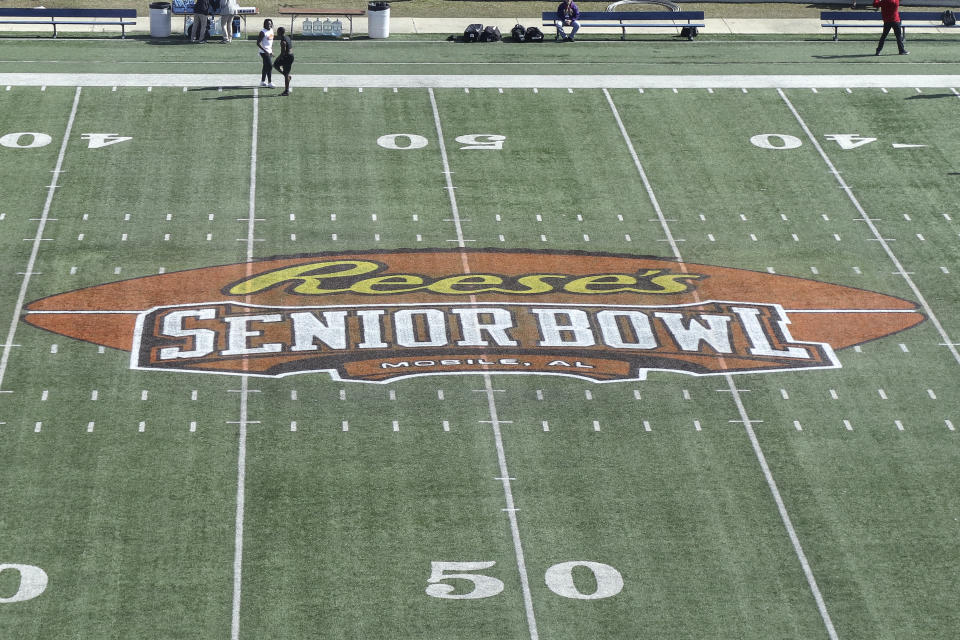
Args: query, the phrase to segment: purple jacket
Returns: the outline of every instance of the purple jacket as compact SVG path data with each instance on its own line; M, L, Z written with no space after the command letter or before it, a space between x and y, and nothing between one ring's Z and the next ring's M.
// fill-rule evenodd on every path
M570 19L575 20L579 18L580 14L579 8L574 1L569 4L569 16L568 13L568 8L565 3L561 2L557 9L556 18L560 20Z

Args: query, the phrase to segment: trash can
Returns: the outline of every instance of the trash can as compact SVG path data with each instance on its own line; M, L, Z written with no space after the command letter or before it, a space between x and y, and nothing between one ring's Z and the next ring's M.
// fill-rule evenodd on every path
M160 38L169 37L171 33L171 4L168 2L152 2L150 5L150 33L151 37Z
M367 6L368 26L368 36L371 38L389 38L389 25L390 7L388 2L384 1L370 1Z

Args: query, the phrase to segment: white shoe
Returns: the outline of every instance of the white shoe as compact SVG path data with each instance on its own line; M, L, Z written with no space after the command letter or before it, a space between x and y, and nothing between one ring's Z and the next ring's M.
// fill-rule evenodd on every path
M266 85L267 88L275 88L275 85L271 82Z
M262 81L260 84L260 87L266 87L268 86L267 83Z

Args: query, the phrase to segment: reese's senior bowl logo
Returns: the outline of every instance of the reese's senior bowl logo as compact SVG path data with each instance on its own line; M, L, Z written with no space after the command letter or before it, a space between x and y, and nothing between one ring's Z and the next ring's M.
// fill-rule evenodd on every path
M707 375L840 367L834 351L904 330L924 320L914 303L878 293L791 277L647 257L544 251L438 250L299 255L157 275L95 286L34 301L25 308L25 322L66 336L131 352L131 368L140 369L275 376L324 371L339 379L378 382L419 375L479 373L561 374L601 381L641 379L651 370Z

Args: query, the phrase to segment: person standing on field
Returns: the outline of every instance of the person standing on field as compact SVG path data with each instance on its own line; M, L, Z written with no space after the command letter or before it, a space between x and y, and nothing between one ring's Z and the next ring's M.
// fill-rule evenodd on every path
M294 59L292 52L293 45L291 37L287 35L284 27L279 27L277 31L277 37L279 38L281 51L274 64L274 68L284 75L285 91L279 95L283 96L289 96L290 92L291 75L290 73Z
M220 7L220 22L223 35L223 43L230 43L232 38L233 28L232 22L234 17L239 12L239 6L237 0L221 0Z
M209 0L195 0L194 7L194 20L191 32L191 42L198 43L206 42L208 22L208 16L211 8Z
M880 9L883 22L883 31L877 46L875 55L879 56L884 45L885 40L891 29L894 31L900 55L906 55L909 53L905 48L903 40L903 33L899 11L900 0L873 0L873 6Z
M258 50L262 61L261 84L260 86L264 87L273 88L272 77L273 49L274 34L272 20L266 19L263 24L263 28L260 32L257 39Z

